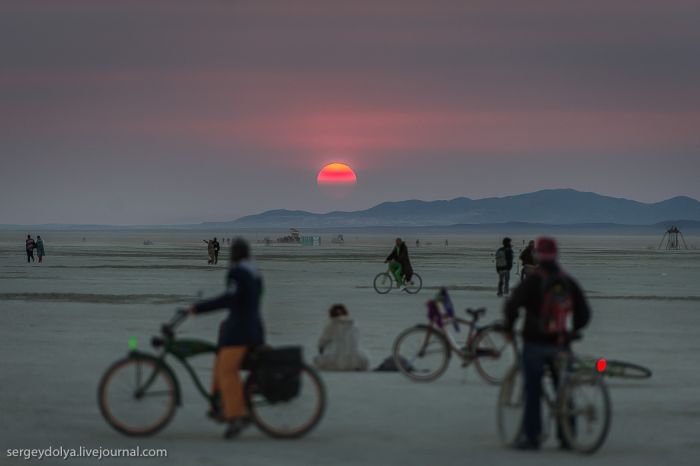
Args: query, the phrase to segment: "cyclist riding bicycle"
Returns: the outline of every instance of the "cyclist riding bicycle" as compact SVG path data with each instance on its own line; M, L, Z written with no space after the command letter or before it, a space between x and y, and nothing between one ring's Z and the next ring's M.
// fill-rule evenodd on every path
M407 247L404 241L400 238L396 238L395 245L388 257L386 258L385 263L389 262L389 270L394 276L401 289L405 289L404 283L412 281L413 271L408 254Z
M590 321L590 309L580 287L575 280L563 271L557 262L557 244L553 238L541 237L536 240L535 255L540 267L524 279L513 292L504 307L505 321L505 329L512 339L513 325L517 319L521 306L526 309L523 337L523 345L521 366L523 371L525 408L522 434L514 446L519 449L539 450L542 427L541 412L542 380L546 366L550 367L557 383L554 362L558 354L570 351L568 337L584 327ZM558 425L560 448L566 449L570 448L564 439Z
M229 315L221 324L219 328L218 346L214 370L212 393L220 395L221 406L213 405L208 414L215 419L227 422L228 427L224 434L225 438L232 438L239 434L250 422L245 406L243 388L239 374L240 368L247 351L265 344L263 321L260 312L260 300L262 292L262 278L256 266L250 257L250 248L245 240L239 238L234 241L231 251L231 265L227 278L227 290L220 296L194 304L188 311L193 314L199 314L225 308L229 308Z

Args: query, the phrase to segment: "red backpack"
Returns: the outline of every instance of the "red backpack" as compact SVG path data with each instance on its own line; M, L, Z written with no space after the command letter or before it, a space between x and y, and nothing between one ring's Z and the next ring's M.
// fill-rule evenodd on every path
M539 328L540 332L546 335L563 337L572 330L570 327L570 321L573 316L574 304L573 296L571 290L571 281L565 273L560 271L553 273L541 272L542 280L542 303L540 311Z

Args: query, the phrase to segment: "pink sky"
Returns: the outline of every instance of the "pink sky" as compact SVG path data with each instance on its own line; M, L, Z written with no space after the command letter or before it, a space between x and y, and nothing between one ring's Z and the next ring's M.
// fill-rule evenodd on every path
M0 197L24 200L0 205L0 223L171 223L226 220L276 207L319 211L365 208L386 200L500 196L559 186L653 202L680 194L699 198L700 138L700 38L698 9L689 1L639 1L630 10L628 2L499 2L423 1L377 2L361 7L343 1L282 2L157 1L91 2L86 0L61 3L35 1L1 5L0 144ZM352 165L360 181L352 194L340 200L317 189L314 179L322 165L338 160Z

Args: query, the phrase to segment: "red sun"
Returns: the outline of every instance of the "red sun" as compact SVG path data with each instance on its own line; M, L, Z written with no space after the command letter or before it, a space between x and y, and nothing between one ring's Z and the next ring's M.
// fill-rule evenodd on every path
M351 167L346 164L340 163L331 163L324 166L319 172L317 178L317 182L319 186L354 186L357 182L357 178L355 173Z

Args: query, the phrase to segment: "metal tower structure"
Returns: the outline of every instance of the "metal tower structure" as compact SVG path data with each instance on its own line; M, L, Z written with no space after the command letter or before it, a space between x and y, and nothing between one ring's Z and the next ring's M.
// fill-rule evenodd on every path
M657 249L661 249L665 239L666 241L665 250L675 250L688 249L687 245L681 232L676 226L671 226L664 234L659 245ZM682 244L683 247L681 247L681 242Z

